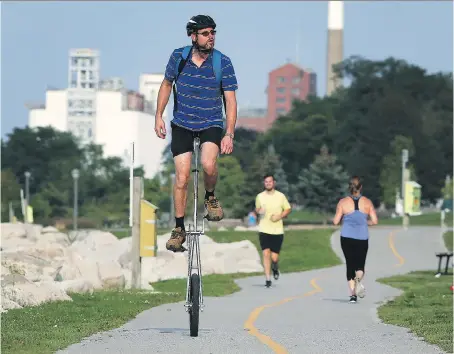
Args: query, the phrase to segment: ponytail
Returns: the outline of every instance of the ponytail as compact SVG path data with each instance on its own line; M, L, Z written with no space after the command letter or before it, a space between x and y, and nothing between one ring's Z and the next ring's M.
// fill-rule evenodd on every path
M353 176L350 180L349 186L349 190L351 194L354 194L358 192L362 189L362 182L359 176Z

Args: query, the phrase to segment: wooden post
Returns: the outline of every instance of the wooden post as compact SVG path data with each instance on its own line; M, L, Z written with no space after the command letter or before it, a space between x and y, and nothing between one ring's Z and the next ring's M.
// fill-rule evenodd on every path
M132 228L132 250L131 254L132 258L132 270L131 287L134 289L139 289L141 282L141 269L140 246L140 205L142 193L142 177L133 177L133 184L132 221L133 219Z

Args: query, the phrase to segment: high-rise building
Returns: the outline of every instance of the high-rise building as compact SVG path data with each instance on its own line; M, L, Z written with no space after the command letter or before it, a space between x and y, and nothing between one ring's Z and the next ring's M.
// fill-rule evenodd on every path
M162 153L169 142L169 138L163 140L158 138L154 131L154 118L159 87L164 77L164 74L153 74L153 81L147 80L148 74L140 75L140 92L125 89L122 79L116 77L100 80L100 70L99 51L90 49L72 49L69 56L68 81L68 87L64 89L50 89L46 91L46 99L44 105L29 106L29 124L31 128L42 126L50 126L61 131L70 131L77 137L82 145L92 142L101 145L105 156L120 157L128 165L130 161L132 141L135 145L135 166L144 165L145 177L153 177L161 168L161 161Z
M271 126L272 124L279 116L287 114L291 109L294 100L306 100L311 95L316 95L316 74L309 69L304 69L297 65L292 63L288 63L268 73L269 75L269 82L267 90L268 102L268 109L267 120L268 126Z
M332 68L334 64L340 63L343 59L343 38L344 16L344 8L343 1L328 1L328 22L327 55L327 72L326 95L331 95L342 83L340 79L335 78Z
M163 80L163 75L158 73L150 74L145 73L140 75L139 82L139 91L144 97L146 101L152 103L156 105L157 103L157 98L160 86ZM164 116L168 116L168 104L164 111ZM150 108L154 113L156 111L157 107L154 106Z
M293 63L288 63L271 71L269 74L268 86L266 90L267 96L267 109L243 109L239 111L237 127L241 127L261 131L265 131L271 127L273 123L279 116L287 114L291 109L294 100L307 100L308 96L317 96L317 74L310 69L304 69Z
M82 142L92 142L96 140L95 118L96 116L96 93L99 87L100 75L100 58L99 51L91 49L72 49L69 53L68 82L67 97L67 120L68 130L72 131Z

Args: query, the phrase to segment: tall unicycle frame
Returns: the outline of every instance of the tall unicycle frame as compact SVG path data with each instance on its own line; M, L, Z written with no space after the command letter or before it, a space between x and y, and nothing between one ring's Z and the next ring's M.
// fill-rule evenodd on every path
M198 213L198 176L199 172L198 167L199 163L200 141L199 137L196 137L193 144L194 148L194 156L195 160L194 169L192 170L194 178L194 216L193 225L188 225L188 231L186 231L188 250L188 270L187 287L185 309L189 313L190 335L192 337L197 337L199 329L199 315L202 310L203 312L203 292L200 247L200 236L204 234L204 222L205 218L202 218L201 226L197 221Z

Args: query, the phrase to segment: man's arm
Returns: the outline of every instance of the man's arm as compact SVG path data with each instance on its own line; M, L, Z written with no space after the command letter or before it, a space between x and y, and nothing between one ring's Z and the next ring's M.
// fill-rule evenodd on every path
M157 100L156 118L162 118L164 111L169 99L172 89L173 81L175 80L176 74L175 66L178 55L179 55L175 49L170 56L167 64L163 80L159 89Z
M263 211L264 211L262 207L260 202L259 195L256 196L255 205L255 212L260 215L262 215Z
M236 95L235 91L224 91L224 95L226 104L226 133L228 134L232 134L234 133L237 117L237 104Z
M222 65L222 88L224 93L224 97L226 105L226 133L230 134L234 133L237 117L237 101L235 92L238 88L238 84L233 65L229 57L223 56L221 61Z
M283 211L279 214L274 214L271 216L271 220L274 222L276 222L287 217L290 213L291 211L291 206L288 200L285 196L283 196L283 200L282 207Z
M342 218L343 214L342 212L341 201L339 201L336 208L336 213L333 219L333 223L334 225L338 225L340 222Z
M172 89L172 82L171 82L165 78L164 78L161 84L158 94L157 101L156 118L162 118L164 111L169 99Z

